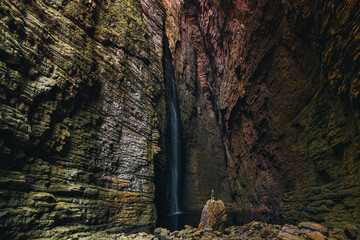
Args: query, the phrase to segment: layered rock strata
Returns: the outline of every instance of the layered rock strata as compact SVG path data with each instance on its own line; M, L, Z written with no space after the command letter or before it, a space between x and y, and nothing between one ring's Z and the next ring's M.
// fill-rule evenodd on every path
M2 0L0 4L0 120L0 238L14 239L84 237L95 231L114 229L120 231L154 225L156 217L154 202L154 161L159 151L159 142L162 120L165 114L162 68L162 42L164 11L161 2L154 0L99 1L95 0L81 1L56 1L40 0L34 1Z
M270 214L279 220L281 214L286 221L311 220L341 226L347 222L359 222L360 177L359 158L360 151L359 126L359 28L359 17L360 7L358 1L331 2L302 0L288 1L244 1L228 0L224 1L208 0L180 1L165 1L169 7L166 24L176 29L168 33L173 54L180 101L180 109L187 160L185 172L185 206L199 208L207 198L212 186L230 209L245 208Z
M356 1L266 0L141 0L103 1L1 0L0 5L0 228L1 237L14 238L86 237L95 231L127 231L134 228L154 225L156 214L154 207L154 171L158 173L158 194L166 196L166 160L166 143L167 137L162 55L164 39L168 38L177 83L184 161L182 200L184 209L200 209L213 188L217 198L222 199L228 209L251 209L293 222L301 220L322 222L329 225L344 228L348 223L359 224L360 177L359 158L360 151L359 124L360 3Z

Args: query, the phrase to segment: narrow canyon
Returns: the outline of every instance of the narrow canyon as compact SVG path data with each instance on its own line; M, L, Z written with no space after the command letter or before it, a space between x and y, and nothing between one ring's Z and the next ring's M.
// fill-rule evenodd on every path
M213 190L217 199L222 199L228 211L239 212L245 211L279 223L316 222L328 227L344 230L351 226L360 238L360 0L333 1L317 0L0 0L0 239L95 239L99 232L110 234L146 231L157 226L162 217L172 213L201 210Z

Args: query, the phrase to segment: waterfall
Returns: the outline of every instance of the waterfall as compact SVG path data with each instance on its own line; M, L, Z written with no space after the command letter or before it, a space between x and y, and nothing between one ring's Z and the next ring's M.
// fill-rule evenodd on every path
M168 41L165 34L164 41L164 74L167 94L166 98L168 110L169 118L170 129L171 139L171 156L170 165L171 179L170 188L171 194L170 198L171 202L170 209L170 214L177 214L181 213L180 206L180 166L180 162L179 147L180 143L179 138L179 129L177 107L177 97L176 84L174 76L174 72L172 64L172 59L169 47Z
M171 197L172 202L171 213L176 214L180 213L179 199L180 191L179 187L180 187L180 178L179 170L180 172L179 153L179 144L178 123L178 119L175 104L175 90L176 90L174 78L172 78L172 91L170 91L174 93L174 96L169 96L170 117L171 137L172 154L171 155L171 183L172 199Z

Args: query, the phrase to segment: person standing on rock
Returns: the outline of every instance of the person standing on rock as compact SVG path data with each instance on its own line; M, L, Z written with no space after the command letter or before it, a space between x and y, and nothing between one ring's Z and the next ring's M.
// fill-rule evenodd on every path
M218 231L222 232L225 228L226 223L227 219L227 212L224 204L222 200L215 200L214 192L213 188L211 194L211 199L208 200L203 208L201 215L201 219L199 224L198 229L208 231Z

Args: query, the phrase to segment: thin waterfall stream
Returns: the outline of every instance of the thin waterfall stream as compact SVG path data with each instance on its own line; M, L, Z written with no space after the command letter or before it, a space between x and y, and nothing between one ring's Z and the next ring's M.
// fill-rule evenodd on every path
M170 215L176 215L181 213L180 200L180 176L181 168L179 148L180 144L179 123L178 119L177 106L177 97L176 82L174 76L174 70L172 64L172 59L167 39L165 37L164 42L164 74L165 76L167 97L166 98L167 103L169 120L171 139L171 146L170 169L171 176L170 179L170 194Z
M169 97L170 114L171 140L172 151L171 156L171 187L172 195L171 199L172 201L170 214L178 214L181 212L180 209L179 199L180 191L179 187L180 185L180 177L179 168L180 164L179 153L179 138L178 119L175 105L176 97L175 99L176 88L174 78L172 78L171 89L171 93Z

